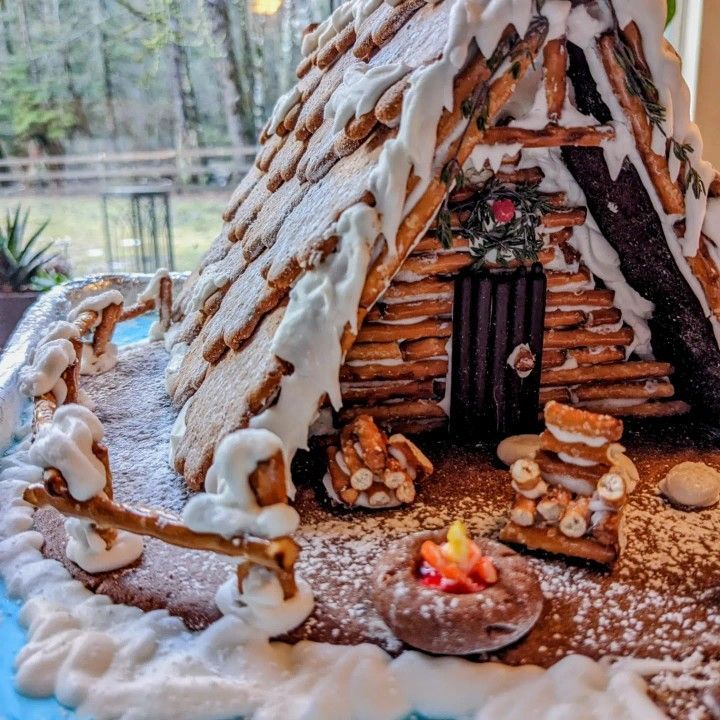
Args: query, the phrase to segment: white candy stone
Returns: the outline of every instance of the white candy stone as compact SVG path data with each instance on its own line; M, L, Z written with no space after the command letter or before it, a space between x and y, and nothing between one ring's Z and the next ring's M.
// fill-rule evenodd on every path
M683 462L673 467L659 485L661 492L670 500L676 504L692 508L705 508L716 504L720 499L720 472L704 463L700 462Z

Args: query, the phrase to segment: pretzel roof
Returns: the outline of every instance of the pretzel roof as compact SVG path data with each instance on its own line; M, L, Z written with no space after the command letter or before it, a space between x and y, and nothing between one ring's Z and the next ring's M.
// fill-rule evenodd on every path
M343 239L337 228L345 210L363 204L373 209L380 232L367 269L360 267L365 284L356 307L360 323L385 290L436 213L447 191L440 171L454 157L462 165L477 145L524 147L607 146L616 140L616 130L589 116L582 117L565 97L565 62L547 62L566 35L606 70L605 84L614 88L617 78L612 56L597 50L595 36L606 32L615 12L621 29L636 22L643 36L634 47L658 82L667 82L658 69L661 62L679 64L658 52L666 4L658 0L641 0L632 11L606 0L483 0L443 0L435 5L421 0L347 0L324 23L305 35L297 85L280 99L263 132L255 164L236 189L224 213L224 227L175 304L176 341L189 345L179 373L172 378L169 389L178 407L193 398L185 418L187 429L176 456L177 466L195 486L200 484L221 436L246 425L277 399L283 379L298 371L289 357L276 358L272 341L285 316L290 289L309 273L321 272ZM700 229L707 197L694 200L683 189L682 173L690 168L655 154L657 132L642 137L648 119L619 90L610 107L613 120L631 127L639 153L633 161L644 165L661 207L666 195L700 218L679 231L686 255L703 257L684 273L707 312L720 312L720 293L711 291L718 274L720 227ZM528 103L521 95L542 81L535 69L545 51L545 73L556 85L547 87L547 117L558 121L540 129L531 121L525 129L507 126L506 119ZM658 87L661 101L674 107L662 130L682 143L695 136L682 86L669 82ZM692 153L690 159L712 197L720 189L711 168ZM356 333L346 326L341 343L346 352ZM600 8L600 18L577 15L590 5ZM662 222L677 219L672 205ZM630 152L617 137L620 152Z

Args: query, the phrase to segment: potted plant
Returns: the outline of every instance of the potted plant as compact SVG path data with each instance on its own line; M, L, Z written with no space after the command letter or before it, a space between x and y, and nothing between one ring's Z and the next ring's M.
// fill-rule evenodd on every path
M7 211L4 224L0 224L0 348L6 343L23 314L41 292L67 280L68 276L67 270L59 260L58 255L51 253L52 242L38 248L40 238L48 223L44 222L31 233L28 229L29 210L23 213L19 204L13 212Z

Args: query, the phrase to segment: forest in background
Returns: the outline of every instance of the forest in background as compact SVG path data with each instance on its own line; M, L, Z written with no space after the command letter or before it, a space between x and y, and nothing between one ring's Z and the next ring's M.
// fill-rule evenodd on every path
M253 144L278 95L292 85L302 30L308 23L322 19L330 12L330 0L0 0L0 157L165 148L185 149L204 146Z

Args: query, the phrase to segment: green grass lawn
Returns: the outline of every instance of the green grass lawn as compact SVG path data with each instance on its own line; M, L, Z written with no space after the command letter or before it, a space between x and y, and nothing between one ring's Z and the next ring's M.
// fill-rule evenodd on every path
M46 219L51 220L45 232L46 239L55 243L56 250L67 256L71 262L75 276L108 271L105 255L102 206L98 195L55 195L38 193L11 197L0 197L0 218L4 219L6 210L13 210L18 203L30 210L30 227L35 227ZM222 225L221 215L231 190L216 192L174 194L170 201L176 270L190 270L209 246Z

